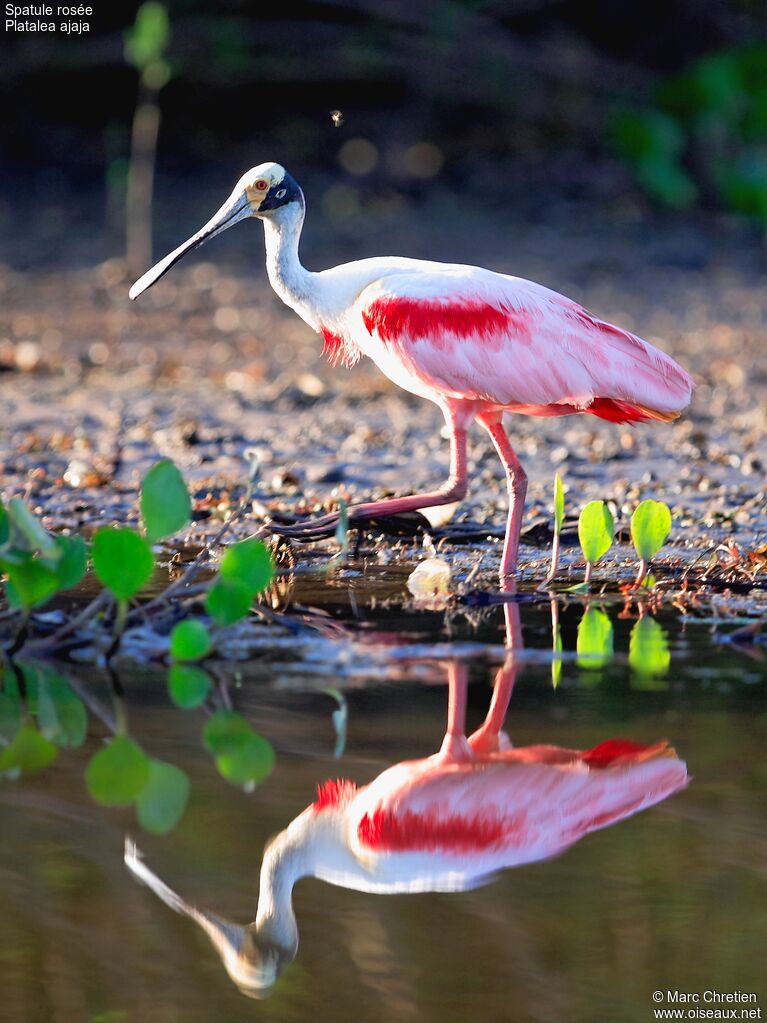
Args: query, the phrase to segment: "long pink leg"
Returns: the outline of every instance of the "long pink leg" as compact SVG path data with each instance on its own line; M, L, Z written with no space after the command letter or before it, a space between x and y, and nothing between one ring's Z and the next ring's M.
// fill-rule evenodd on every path
M504 604L507 656L503 664L496 674L491 702L483 724L468 738L468 742L474 752L480 756L495 753L503 749L511 747L511 742L502 730L514 686L520 670L520 654L523 648L519 605L513 603Z
M461 661L448 662L448 681L449 689L447 730L438 756L453 762L461 762L475 759L466 738L466 711L468 680L468 665Z
M462 500L465 496L468 488L467 451L467 432L463 422L459 423L456 417L446 411L446 421L451 429L450 444L450 473L447 481L435 491L373 502L367 502L350 506L348 512L350 522L396 515ZM286 527L278 527L270 525L270 529L283 535L307 539L314 531L322 532L337 522L338 514L332 514L304 523Z
M477 417L490 435L506 471L509 497L509 508L506 535L500 569L501 589L507 589L516 571L517 557L527 484L527 476L513 449L503 426L501 413L490 413Z

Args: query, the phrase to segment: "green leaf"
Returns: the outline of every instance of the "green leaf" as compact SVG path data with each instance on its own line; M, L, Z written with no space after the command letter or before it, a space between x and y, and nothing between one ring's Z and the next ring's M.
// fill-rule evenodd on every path
M94 571L98 579L120 600L127 600L134 596L149 580L154 568L154 557L148 542L132 529L122 528L104 528L97 531L93 537L92 554Z
M149 769L149 779L137 798L137 814L139 822L145 830L155 834L166 834L174 828L183 815L189 796L190 784L187 775L178 767L152 758Z
M635 170L637 181L651 197L674 209L689 209L698 198L698 187L681 165L670 160L649 158L639 162Z
M561 477L559 473L556 472L554 486L554 511L555 533L557 536L561 531L564 519L564 495Z
M227 626L241 619L247 615L250 609L253 597L250 588L237 579L218 578L206 594L205 603L206 609L218 626Z
M0 754L0 774L8 773L15 776L19 773L31 774L42 770L56 759L58 752L54 744L47 739L31 724L24 724L10 743Z
M626 110L615 117L611 127L612 142L619 155L635 167L643 162L662 161L668 163L678 158L684 150L686 140L683 128L675 118L660 111L647 109L648 110Z
M1 499L0 500L0 547L8 541L10 533L10 524L8 514Z
M557 624L554 634L551 669L552 686L556 690L561 680L562 670L562 661L561 656L563 649L563 645L560 626Z
M349 524L348 503L340 497L338 507L338 523L335 532L335 539L341 548L341 551L344 555L349 550Z
M271 555L263 541L255 538L250 538L231 545L227 548L221 560L220 573L222 577L229 581L233 580L244 584L253 595L266 588L274 576L274 567Z
M592 564L596 564L612 545L614 533L614 523L611 513L603 501L592 501L585 506L579 517L578 530L579 539L586 561Z
M173 658L180 661L193 661L205 657L210 651L212 647L211 639L207 629L203 623L194 619L188 619L175 624L170 636L170 653Z
M671 658L667 636L662 626L653 617L645 616L636 621L632 628L629 643L629 665L637 675L644 677L662 676L667 674L670 667Z
M227 752L217 755L215 761L217 770L227 781L250 790L270 773L274 765L274 751L270 743L259 735L252 733L246 742Z
M124 50L126 61L140 70L144 69L162 56L170 35L170 23L165 5L154 0L149 0L139 7L132 29L125 33L125 41Z
M31 608L45 603L60 587L58 574L36 557L29 555L24 561L15 564L0 559L0 568L6 572L9 581L6 587L6 594L9 604L13 607Z
M62 589L69 589L75 587L85 575L87 567L87 549L84 541L79 536L58 536L53 539L60 554L55 565L55 571L58 577L59 584Z
M746 151L735 161L724 164L719 170L717 183L721 194L728 208L743 215L755 218L763 222L767 222L767 156L763 153Z
M201 705L209 693L212 683L209 675L201 668L194 666L182 664L175 664L170 667L168 678L168 687L171 698L177 706L187 709L192 709Z
M632 516L630 525L632 540L640 558L647 561L654 557L663 546L671 530L672 518L668 506L663 502L647 499L639 504Z
M49 558L57 559L58 551L54 542L54 538L47 532L39 521L19 497L10 499L8 510L8 516L11 523L26 542L29 550L39 552Z
M6 745L12 741L18 732L22 722L21 701L18 693L12 693L5 690L0 692L0 745Z
M135 801L148 781L150 772L150 760L137 744L127 736L121 735L114 738L91 758L85 773L86 784L91 795L97 802L105 806L127 806Z
M205 747L210 753L219 754L231 752L246 744L254 733L246 719L237 711L222 709L215 712L208 720L203 729L203 739Z
M140 501L142 518L147 538L152 543L171 535L185 527L191 520L191 499L186 485L181 474L172 461L162 460L153 466L145 476L142 484Z
M597 608L587 608L578 625L577 636L577 663L579 667L590 669L598 669L610 660L613 654L613 626L607 614Z
M83 703L73 691L65 678L46 665L37 674L37 718L42 733L60 747L79 747L84 742L87 732L87 712Z

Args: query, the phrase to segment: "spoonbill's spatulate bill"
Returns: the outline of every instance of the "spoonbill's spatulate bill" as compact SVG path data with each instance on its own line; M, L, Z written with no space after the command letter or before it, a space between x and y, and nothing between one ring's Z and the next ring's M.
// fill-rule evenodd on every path
M323 337L328 358L352 366L365 354L398 386L435 402L443 411L451 436L450 478L434 492L357 505L349 509L350 522L399 514L461 500L467 492L467 428L476 419L489 433L506 471L510 505L501 569L502 584L514 575L527 479L502 425L503 412L550 417L582 412L618 423L674 420L691 399L692 378L669 357L634 334L596 318L578 304L536 283L477 267L397 257L374 257L312 273L299 261L298 244L305 213L304 193L282 166L269 162L247 171L215 216L199 231L140 278L129 291L133 300L151 286L188 252L246 217L262 218L265 227L267 272L274 291ZM326 534L336 518L329 516L279 531L303 539Z
M196 921L212 941L232 979L245 994L263 997L284 967L295 957L298 947L298 929L291 894L296 880L309 875L343 887L380 894L464 891L489 882L501 870L555 856L588 834L614 824L669 797L687 784L687 768L665 741L646 746L622 739L607 740L584 752L550 745L513 748L502 728L517 668L511 654L496 676L492 702L483 725L469 737L464 733L468 666L460 661L449 665L449 696L447 730L441 749L434 755L393 765L363 788L350 781L332 780L320 787L317 799L267 845L262 863L256 920L243 928L184 901L145 865L131 842L126 847L125 864L172 909Z

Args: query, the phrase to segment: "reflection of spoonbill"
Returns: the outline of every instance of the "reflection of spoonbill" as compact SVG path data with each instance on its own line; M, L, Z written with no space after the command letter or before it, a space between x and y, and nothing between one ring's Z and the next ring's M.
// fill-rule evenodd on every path
M299 262L298 243L304 216L304 195L294 179L277 163L264 163L245 173L216 215L197 233L145 273L131 288L130 297L135 299L188 252L244 218L258 217L264 220L268 277L276 293L324 338L327 356L352 366L365 354L396 384L436 403L443 411L451 436L450 476L444 485L432 492L357 505L348 510L351 522L408 512L461 500L467 492L467 428L475 418L488 431L506 470L510 507L501 571L502 582L514 572L527 479L501 423L504 411L544 417L584 412L615 422L672 421L690 400L692 380L671 358L637 336L596 318L574 302L538 284L475 267L395 257L377 257L341 265L319 273L308 272ZM301 540L332 533L338 517L328 515L309 524L278 530Z
M292 887L300 877L310 875L344 887L383 894L465 890L488 882L498 870L553 856L592 831L606 827L666 798L686 785L686 766L664 742L646 746L614 739L584 752L545 745L513 749L501 727L513 684L514 666L511 657L498 673L491 707L482 727L466 739L464 728L467 670L465 664L451 664L448 728L441 750L432 756L391 766L364 788L342 780L323 784L315 801L266 847L261 870L259 901L255 922L242 928L186 903L148 869L130 842L126 848L126 862L134 874L175 910L196 920L210 936L234 982L248 995L262 996L297 952L298 932L292 905Z

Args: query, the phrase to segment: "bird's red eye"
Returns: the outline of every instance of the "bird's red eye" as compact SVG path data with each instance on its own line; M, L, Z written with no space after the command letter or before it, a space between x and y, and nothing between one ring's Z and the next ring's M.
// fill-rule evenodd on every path
M256 189L261 190L267 190L269 182L264 179L259 179L255 185Z

